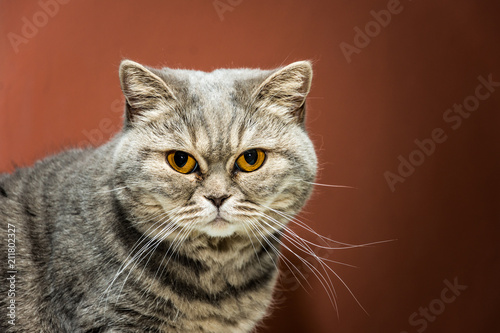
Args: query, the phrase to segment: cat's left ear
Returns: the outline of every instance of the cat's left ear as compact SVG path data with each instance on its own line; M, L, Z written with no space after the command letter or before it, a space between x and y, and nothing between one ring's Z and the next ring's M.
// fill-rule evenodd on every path
M156 119L165 114L165 111L170 110L176 99L173 92L161 78L143 65L129 60L123 60L120 65L119 73L122 90L126 99L126 125L134 125L141 122L149 122Z
M254 94L255 101L259 104L258 107L263 108L270 112L274 112L280 116L290 119L300 124L304 124L305 114L305 104L306 98L310 90L312 78L312 67L310 61L298 61L279 69L270 75L257 89Z

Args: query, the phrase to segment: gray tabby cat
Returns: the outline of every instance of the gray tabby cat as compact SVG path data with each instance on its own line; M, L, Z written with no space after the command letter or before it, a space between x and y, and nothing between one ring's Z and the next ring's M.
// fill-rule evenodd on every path
M251 332L266 314L278 276L277 265L281 238L288 222L302 208L310 194L317 163L315 152L304 126L305 100L311 86L312 70L309 61L297 62L277 70L239 69L222 69L207 73L198 71L149 68L125 59L120 67L121 86L126 99L124 130L100 148L71 150L38 162L31 168L18 169L12 174L0 174L0 224L1 242L0 327L2 332L202 332L223 333Z

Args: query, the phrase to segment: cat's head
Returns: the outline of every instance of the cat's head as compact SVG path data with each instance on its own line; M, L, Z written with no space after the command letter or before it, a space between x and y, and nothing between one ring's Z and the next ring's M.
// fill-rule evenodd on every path
M311 183L315 178L317 161L314 149L304 127L305 100L311 86L312 70L308 61L297 62L275 70L243 69L220 69L209 73L187 70L149 68L125 59L120 66L121 86L126 99L124 132L118 136L113 158L115 174L113 187L122 188L116 192L119 199L146 227L155 220L164 222L160 230L176 228L206 234L213 237L226 237L234 234L259 236L283 227L290 217L302 208L311 192Z

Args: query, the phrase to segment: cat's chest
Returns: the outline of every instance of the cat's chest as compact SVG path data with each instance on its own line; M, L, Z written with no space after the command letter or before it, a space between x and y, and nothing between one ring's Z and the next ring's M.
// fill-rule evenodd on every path
M251 331L254 327L264 316L271 302L272 294L278 272L274 270L268 273L250 280L238 286L233 285L226 281L224 286L220 279L214 279L216 285L220 286L217 291L204 289L202 285L197 286L186 283L179 280L173 281L171 285L161 290L153 289L161 295L152 296L151 291L143 290L144 294L132 296L128 291L126 296L133 300L138 296L144 298L134 304L128 300L124 301L118 306L108 309L106 317L109 321L117 324L116 329L123 329L123 323L127 323L132 332L144 332L145 328L162 332L185 332L242 333Z
M125 322L132 326L138 323L141 328L130 332L143 332L145 327L150 327L153 331L170 332L212 332L223 333L250 332L265 314L270 304L278 273L275 263L276 257L265 252L246 251L242 248L230 255L218 257L213 252L211 256L212 260L208 260L203 256L208 255L210 251L203 251L198 248L197 257L188 256L185 252L170 257L167 265L146 267L131 271L127 280L112 292L121 294L119 299L112 296L105 315L108 322L117 323L119 329Z

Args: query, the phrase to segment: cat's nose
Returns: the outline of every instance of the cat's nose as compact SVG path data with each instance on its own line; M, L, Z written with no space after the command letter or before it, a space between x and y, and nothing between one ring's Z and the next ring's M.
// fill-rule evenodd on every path
M220 207L225 200L230 197L229 195L225 195L223 196L217 196L219 197L213 196L205 196L205 198L212 202L217 208L221 208Z

